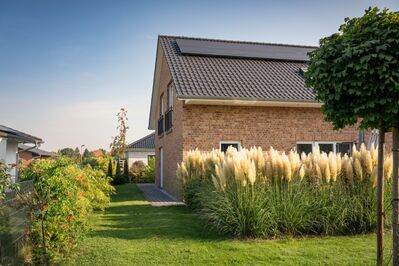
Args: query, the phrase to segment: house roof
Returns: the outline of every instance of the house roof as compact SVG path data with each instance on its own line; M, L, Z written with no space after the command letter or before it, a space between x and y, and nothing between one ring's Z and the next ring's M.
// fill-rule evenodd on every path
M95 157L101 157L105 155L103 151L104 150L98 149L96 150L91 151Z
M320 106L315 100L315 95L312 89L306 87L303 72L307 67L308 53L318 47L310 46L264 43L208 39L171 36L159 36L152 97L149 128L155 130L155 108L160 76L160 67L165 57L176 91L176 97L189 103L207 104L224 101L220 104L233 104L252 105L255 101L258 105L273 103L278 106L282 103L289 103L295 107L297 103L311 107Z
M54 153L42 150L37 148L33 148L30 146L22 144L19 144L18 147L19 150L26 150L37 156L49 157L53 155L54 155Z
M42 139L39 138L20 131L7 127L3 125L0 125L0 137L15 139L16 140L23 143L43 143Z
M306 67L307 53L315 49L316 47L296 45L288 45L264 43L230 41L168 36L159 36L159 42L164 52L173 80L178 98L244 99L257 100L290 101L315 101L315 95L311 89L306 87L303 74L301 69Z
M132 143L127 146L128 150L155 150L155 132L154 132Z

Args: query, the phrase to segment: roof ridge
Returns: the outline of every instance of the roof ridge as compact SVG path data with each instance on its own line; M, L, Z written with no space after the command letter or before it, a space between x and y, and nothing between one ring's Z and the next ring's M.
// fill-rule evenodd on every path
M197 37L182 36L164 35L158 35L159 38L174 38L194 40L207 41L213 42L211 41L217 42L236 43L243 44L264 45L279 46L290 47L311 48L320 48L317 46L306 45L294 44L274 43L264 42L247 41L237 40L220 39L216 39Z

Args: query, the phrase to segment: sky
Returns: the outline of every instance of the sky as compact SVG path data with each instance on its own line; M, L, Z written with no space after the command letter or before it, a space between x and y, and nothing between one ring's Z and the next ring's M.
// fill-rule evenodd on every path
M207 1L171 0L147 1L55 0L0 0L0 124L40 137L44 140L43 149L54 151L64 147L79 147L84 144L88 149L108 148L113 136L117 134L117 113L121 107L127 108L130 128L127 133L127 141L131 142L151 132L147 130L156 51L158 34L250 41L311 45L317 45L320 38L335 33L346 17L361 16L369 6L387 7L392 11L399 11L399 0L378 1L366 0L321 0L227 1L219 0Z

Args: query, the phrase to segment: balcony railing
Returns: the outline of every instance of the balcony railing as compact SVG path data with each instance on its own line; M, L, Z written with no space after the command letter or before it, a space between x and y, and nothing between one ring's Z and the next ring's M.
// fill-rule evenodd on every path
M163 115L159 118L158 123L158 135L162 135L164 132L164 120L165 120Z
M174 108L170 107L165 114L165 130L166 132L170 130L173 126L173 109Z

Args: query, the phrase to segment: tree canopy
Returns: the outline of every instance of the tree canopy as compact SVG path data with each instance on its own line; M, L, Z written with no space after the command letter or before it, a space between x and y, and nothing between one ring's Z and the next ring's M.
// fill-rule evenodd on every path
M110 152L112 156L120 157L124 157L126 150L126 135L127 129L129 129L128 123L127 112L128 112L125 108L121 108L117 115L118 121L118 125L117 129L118 131L118 135L114 137L112 142L110 145L111 150Z
M316 94L316 99L324 103L322 110L325 115L325 120L333 123L336 129L355 124L361 119L360 128L379 128L382 123L386 129L399 124L399 12L389 12L385 8L382 12L377 8L369 8L362 17L350 19L346 17L345 24L340 26L339 32L320 40L320 47L311 53L307 72L305 74L307 86L312 87Z

